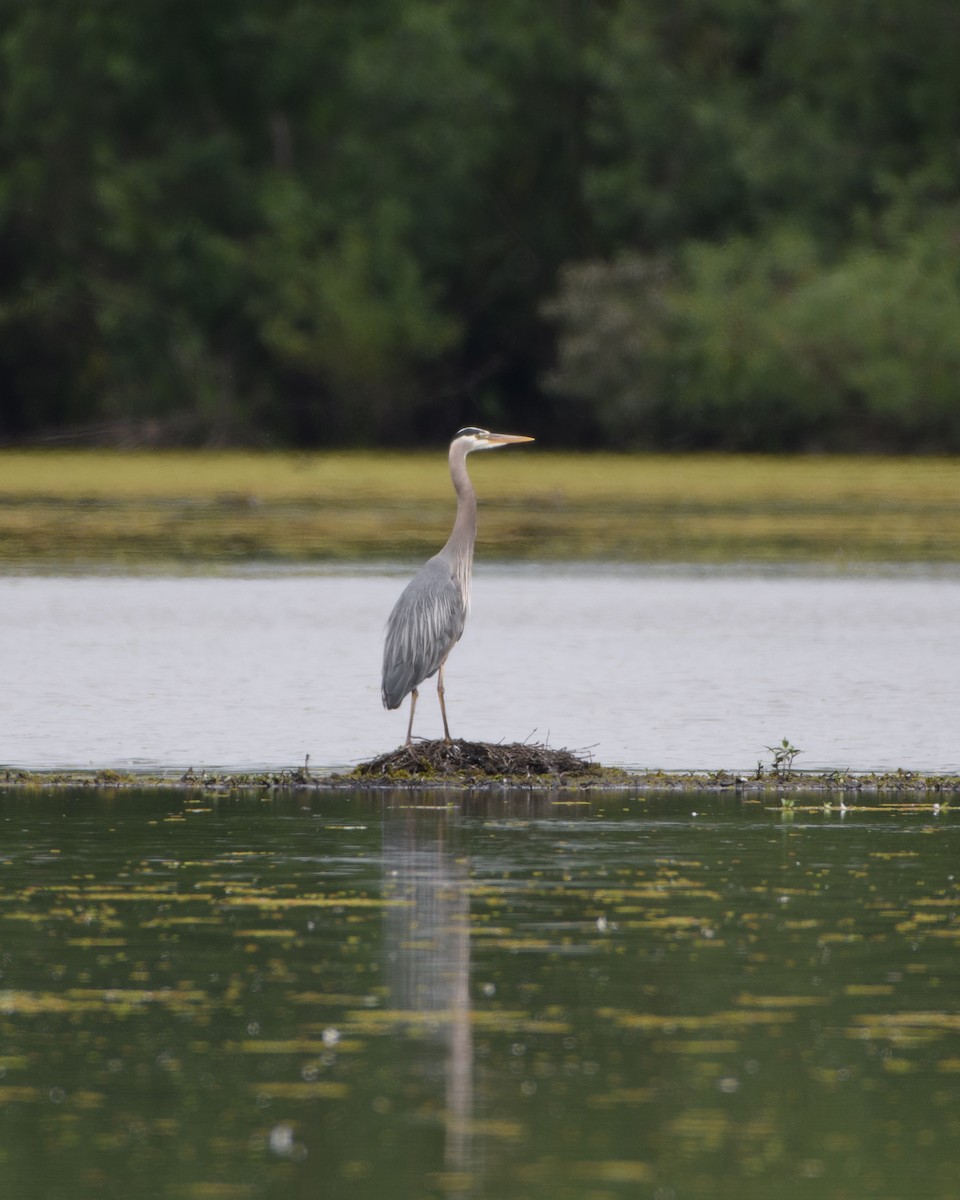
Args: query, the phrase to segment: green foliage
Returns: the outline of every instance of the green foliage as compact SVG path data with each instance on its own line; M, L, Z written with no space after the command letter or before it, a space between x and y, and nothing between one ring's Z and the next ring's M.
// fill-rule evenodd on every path
M613 445L656 442L663 412L670 320L666 290L673 276L667 262L636 256L622 256L609 264L594 261L567 266L560 275L561 287L558 297L544 305L544 314L560 327L557 366L544 379L545 387L578 404L587 414L581 413L579 424L588 428L591 418L601 429L604 439Z
M387 201L363 218L334 227L312 206L308 192L291 180L278 180L265 204L268 227L254 242L251 255L252 297L249 306L264 346L283 372L324 381L326 394L313 407L313 423L324 423L339 442L364 441L370 430L395 433L394 410L413 410L418 402L417 365L439 355L457 338L457 325L434 304L416 259L405 244L402 213Z
M960 450L960 411L955 401L960 365L960 210L945 210L929 216L923 229L859 240L831 259L810 233L789 226L719 244L689 243L670 269L639 257L580 267L565 274L560 295L546 310L560 325L559 362L547 385L588 409L610 439L681 442L775 451L794 448Z
M265 438L310 443L404 440L478 418L553 429L556 440L783 448L819 445L960 448L954 393L959 282L956 232L959 24L950 0L895 6L874 0L839 6L826 0L613 0L535 5L529 0L370 0L355 6L288 0L144 0L136 5L10 2L0 12L0 436L27 436L66 425L223 442Z

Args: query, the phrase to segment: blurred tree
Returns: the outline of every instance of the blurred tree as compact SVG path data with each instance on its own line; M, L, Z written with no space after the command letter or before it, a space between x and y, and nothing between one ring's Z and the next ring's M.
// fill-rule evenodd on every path
M544 305L544 315L557 323L561 331L556 366L544 378L544 387L566 398L570 411L566 422L579 430L580 441L589 440L593 426L599 428L604 443L619 447L656 445L663 433L671 321L665 290L673 283L673 271L667 260L623 255L611 263L590 261L566 267L561 274L559 296Z
M147 0L135 8L110 1L99 5L23 6L3 42L10 90L3 148L11 182L6 218L16 266L6 308L10 325L42 323L58 386L52 397L34 387L33 362L26 360L16 393L21 410L39 403L32 420L101 418L188 417L215 436L234 437L245 418L236 379L248 330L238 318L238 302L247 284L236 242L251 226L249 163L238 127L250 108L243 54L232 39L224 0L198 5L178 0Z
M960 305L958 233L960 90L947 65L960 53L960 14L944 1L913 8L866 0L848 5L759 0L624 0L610 16L605 39L590 59L596 84L591 131L597 154L584 173L586 195L607 256L565 268L556 295L542 308L558 329L557 363L542 379L579 427L638 443L780 450L808 446L899 449L959 448L953 325Z
M886 247L861 242L827 262L812 235L787 226L760 237L731 239L723 245L691 242L671 265L634 256L567 269L559 295L546 309L561 329L558 365L545 382L573 407L581 423L598 423L608 442L779 451L790 449L960 451L960 407L957 403L960 350L960 206L931 216L922 230L891 232Z
M882 0L558 0L547 7L527 0L369 0L359 6L315 0L162 0L37 3L9 0L0 11L0 435L66 428L213 441L345 442L431 438L467 421L551 427L559 441L631 436L655 444L795 446L831 422L834 442L927 445L947 436L952 353L944 332L957 302L949 240L960 187L960 91L953 66L960 54L960 16L951 0L892 6Z

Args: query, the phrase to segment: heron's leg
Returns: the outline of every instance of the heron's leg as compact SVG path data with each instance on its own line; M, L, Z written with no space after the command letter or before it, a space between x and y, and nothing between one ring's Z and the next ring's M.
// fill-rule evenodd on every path
M438 695L442 717L444 730L444 741L449 744L452 742L448 726L444 697L445 690L443 684L443 663L438 669Z
M412 743L412 730L415 708L418 695L418 691L415 687L411 693L411 700L410 715L405 745L409 747Z

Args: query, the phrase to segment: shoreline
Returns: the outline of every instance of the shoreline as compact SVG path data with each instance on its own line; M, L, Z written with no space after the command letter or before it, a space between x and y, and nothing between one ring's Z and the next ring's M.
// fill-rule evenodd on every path
M480 775L465 770L424 774L402 773L395 776L371 776L358 767L349 773L311 771L304 768L244 772L189 770L185 772L123 771L110 768L75 770L35 770L0 767L0 790L165 790L184 793L225 794L236 792L341 792L350 790L412 793L444 791L461 792L516 790L544 793L560 791L584 793L637 792L642 791L724 793L755 797L794 797L807 792L826 797L887 796L914 797L919 801L944 797L943 806L954 796L960 796L960 775L909 771L766 771L760 776L720 770L631 772L593 764L591 771L536 775L522 774Z
M479 544L515 561L568 562L822 564L847 567L890 562L960 563L960 474L952 457L571 453L541 446L511 463L488 461L475 472L484 516ZM448 536L453 503L443 452L298 452L5 450L0 488L0 562L4 570L61 571L93 563L124 572L162 563L202 570L262 562L277 564L424 561Z

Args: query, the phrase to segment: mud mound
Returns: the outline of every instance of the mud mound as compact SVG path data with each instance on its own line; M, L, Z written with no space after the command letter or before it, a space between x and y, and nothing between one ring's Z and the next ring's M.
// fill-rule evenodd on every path
M572 776L579 777L599 775L603 768L565 749L553 749L543 745L523 743L497 744L470 742L456 738L451 744L440 740L418 742L411 746L399 748L360 765L352 772L352 776L368 779L428 778L432 779L463 778L475 779L501 777L517 778L553 776Z

